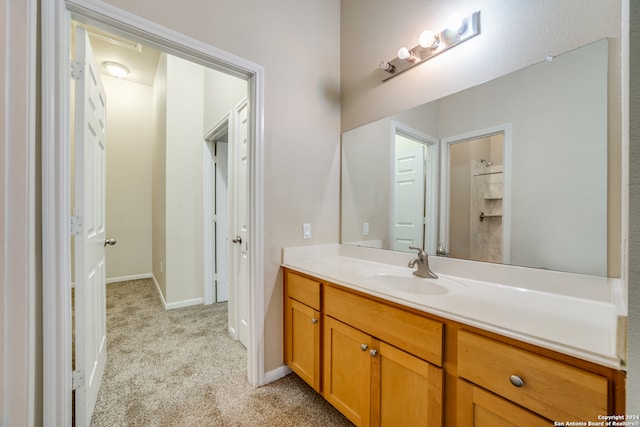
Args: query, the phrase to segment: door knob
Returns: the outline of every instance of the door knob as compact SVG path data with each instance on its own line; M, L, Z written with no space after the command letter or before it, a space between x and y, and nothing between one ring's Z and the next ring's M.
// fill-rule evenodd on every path
M242 243L242 238L239 236L237 236L231 240L233 241L231 242L236 243Z
M117 242L117 240L112 238L110 239L105 239L104 242L104 246L111 245L111 246L116 244Z

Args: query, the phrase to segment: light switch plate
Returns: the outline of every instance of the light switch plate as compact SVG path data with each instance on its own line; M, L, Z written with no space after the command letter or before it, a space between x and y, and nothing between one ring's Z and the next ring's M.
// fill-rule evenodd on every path
M311 224L309 223L304 223L303 226L303 239L308 240L306 239L311 239Z
M368 222L364 222L363 224L363 228L362 233L364 236L368 236L369 234L369 224Z

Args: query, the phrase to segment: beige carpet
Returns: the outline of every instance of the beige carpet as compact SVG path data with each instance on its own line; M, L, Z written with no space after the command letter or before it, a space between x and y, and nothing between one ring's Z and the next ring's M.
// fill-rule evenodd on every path
M150 280L138 280L107 285L108 356L106 369L92 421L92 426L348 426L352 424L294 374L260 388L249 387L246 377L246 351L240 343L230 339L227 330L227 303L182 308L164 311L154 286Z

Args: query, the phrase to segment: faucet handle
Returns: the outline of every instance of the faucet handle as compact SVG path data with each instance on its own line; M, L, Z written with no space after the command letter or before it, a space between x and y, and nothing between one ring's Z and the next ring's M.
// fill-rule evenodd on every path
M416 250L418 251L418 258L420 258L423 262L423 258L427 257L426 256L426 253L422 248L418 247L409 246L409 249Z

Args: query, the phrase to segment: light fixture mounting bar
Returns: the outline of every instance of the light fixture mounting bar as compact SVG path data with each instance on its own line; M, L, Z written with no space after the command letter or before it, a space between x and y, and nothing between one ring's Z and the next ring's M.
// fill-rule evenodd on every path
M480 34L480 11L477 11L472 14L462 19L458 28L447 28L434 35L437 42L435 47L423 47L419 44L410 50L411 55L409 59L402 59L397 57L388 62L383 62L380 67L383 74L382 82L388 80L456 46Z

